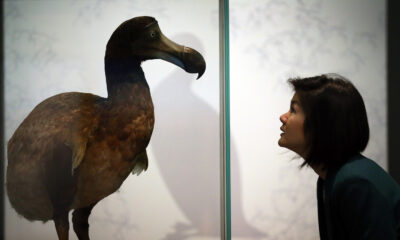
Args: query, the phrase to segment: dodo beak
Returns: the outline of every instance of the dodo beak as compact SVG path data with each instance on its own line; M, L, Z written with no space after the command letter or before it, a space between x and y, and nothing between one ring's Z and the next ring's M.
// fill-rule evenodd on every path
M184 70L190 73L198 73L198 75L197 79L198 79L204 74L206 66L205 61L201 54L195 50L191 48L183 46L183 54L182 58L184 66Z
M174 64L180 67L189 73L198 73L197 80L202 76L206 68L206 64L204 59L202 55L197 51L193 49L176 43L167 38L160 30L157 23L155 22L152 27L151 31L157 34L157 40L151 41L151 40L144 44L147 50L145 54L146 59L162 59L169 62Z
M189 73L198 73L198 80L203 74L205 72L206 64L204 59L200 53L192 48L177 44L169 39L160 32L160 41L158 45L159 47L158 51L155 53L156 57L172 63L180 67Z

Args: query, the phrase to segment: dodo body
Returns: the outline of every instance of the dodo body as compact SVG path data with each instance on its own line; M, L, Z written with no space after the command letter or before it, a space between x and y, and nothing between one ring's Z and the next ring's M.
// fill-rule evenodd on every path
M117 190L136 164L134 158L138 155L140 150L144 151L150 139L154 123L153 107L149 91L145 91L141 88L133 87L130 93L141 98L121 98L122 104L114 104L107 100L90 94L78 93L63 93L50 98L39 104L19 127L9 142L9 164L7 174L7 185L10 199L13 203L13 207L22 215L33 220L47 220L52 219L53 208L46 192L45 178L47 169L48 161L58 161L48 150L54 148L56 144L63 144L71 149L70 156L75 152L83 154L79 168L67 171L77 175L76 192L70 208L74 209L83 207L96 202Z
M88 239L88 219L91 210L96 203L117 190L130 173L139 173L148 167L146 148L150 140L154 124L154 113L150 90L140 65L142 61L159 58L174 63L188 72L198 72L200 77L205 69L205 62L201 55L193 49L176 44L165 37L160 31L156 20L151 17L137 17L122 23L113 33L107 45L105 59L105 67L108 95L107 99L92 94L73 92L59 94L49 98L37 105L16 130L8 143L7 191L11 204L18 213L30 220L54 220L59 239L68 239L68 211L75 209L73 219L74 229L80 239Z

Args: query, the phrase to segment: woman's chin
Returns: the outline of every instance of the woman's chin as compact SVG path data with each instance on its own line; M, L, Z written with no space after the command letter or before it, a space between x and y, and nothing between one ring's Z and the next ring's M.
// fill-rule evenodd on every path
M282 140L282 136L278 141L278 145L281 147L285 147L285 144L283 138Z

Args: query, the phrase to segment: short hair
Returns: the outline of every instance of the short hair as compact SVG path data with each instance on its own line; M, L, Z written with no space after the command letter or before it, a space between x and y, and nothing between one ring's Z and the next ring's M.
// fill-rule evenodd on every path
M340 167L353 156L360 153L365 150L369 140L369 128L366 110L362 97L358 91L350 81L343 77L337 74L325 74L323 75L305 78L294 78L287 80L298 95L300 101L300 105L303 109L305 114L304 128L304 134L308 152L302 167L306 165L313 166L318 166L328 170Z

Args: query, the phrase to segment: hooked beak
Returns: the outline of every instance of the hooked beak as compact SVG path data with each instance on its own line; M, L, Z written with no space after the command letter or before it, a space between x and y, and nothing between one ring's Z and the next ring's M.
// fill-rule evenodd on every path
M200 53L193 49L176 43L172 41L166 37L161 33L160 37L160 41L158 45L158 51L154 53L154 58L159 58L174 64L180 67L184 70L189 73L198 73L198 80L203 74L205 72L206 64L204 59Z
M183 46L183 54L182 58L184 66L185 71L186 71L190 73L198 73L198 75L197 79L198 79L202 76L205 71L206 65L204 59L200 53L195 50L191 48Z

